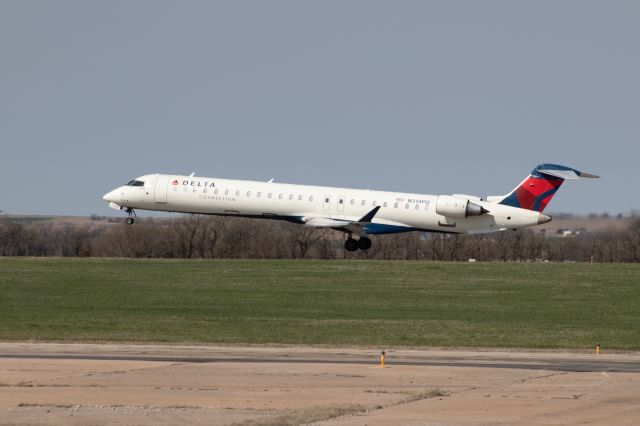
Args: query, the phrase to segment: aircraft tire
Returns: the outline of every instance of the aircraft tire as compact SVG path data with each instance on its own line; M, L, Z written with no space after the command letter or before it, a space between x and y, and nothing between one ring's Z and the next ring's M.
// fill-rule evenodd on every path
M372 240L367 237L363 237L358 240L358 248L364 251L368 250L370 249L372 245Z
M127 218L125 221L126 224L128 225L132 225L134 223L134 219L132 218Z
M345 242L345 249L348 251L352 252L357 250L358 248L358 241L352 238L348 238Z

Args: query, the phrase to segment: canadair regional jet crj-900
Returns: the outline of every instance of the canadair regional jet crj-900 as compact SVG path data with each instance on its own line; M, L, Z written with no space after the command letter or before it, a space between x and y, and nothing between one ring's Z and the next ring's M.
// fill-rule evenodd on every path
M565 166L550 164L539 164L523 182L507 195L482 198L463 194L445 195L432 195L299 185L190 176L155 174L143 175L103 196L110 206L128 213L127 224L133 224L136 209L283 220L315 228L329 228L347 233L345 247L347 251L368 250L373 242L366 235L386 234L413 231L447 233L484 233L525 227L549 222L552 218L542 213L564 180L597 177Z

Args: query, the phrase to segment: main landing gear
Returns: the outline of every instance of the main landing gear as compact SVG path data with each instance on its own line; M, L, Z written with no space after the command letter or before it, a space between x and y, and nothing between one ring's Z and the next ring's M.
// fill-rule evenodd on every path
M137 216L134 210L130 208L126 208L125 210L129 217L125 220L125 223L128 225L132 225L134 222L134 217L138 217Z
M367 237L361 237L358 241L350 236L345 242L345 249L351 252L355 251L359 249L365 251L371 248L373 242Z

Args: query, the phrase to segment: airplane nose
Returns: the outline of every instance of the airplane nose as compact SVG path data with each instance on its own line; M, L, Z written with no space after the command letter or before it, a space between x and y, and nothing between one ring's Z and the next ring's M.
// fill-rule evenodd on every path
M538 222L536 223L541 224L547 223L551 221L552 221L552 217L549 216L541 213L539 213L538 218Z
M103 199L104 200L110 202L114 202L114 192L116 191L110 191L110 192L106 194L102 197Z

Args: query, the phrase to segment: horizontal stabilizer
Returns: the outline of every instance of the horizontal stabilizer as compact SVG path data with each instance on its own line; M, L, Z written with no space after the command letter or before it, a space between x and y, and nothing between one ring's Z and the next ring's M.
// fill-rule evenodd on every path
M587 173L582 172L572 169L568 169L562 170L556 169L540 168L536 170L542 174L555 177L562 179L569 180L573 180L581 178L599 178L599 176L594 175Z
M579 176L582 178L600 178L600 176L595 175L583 172L579 172Z

